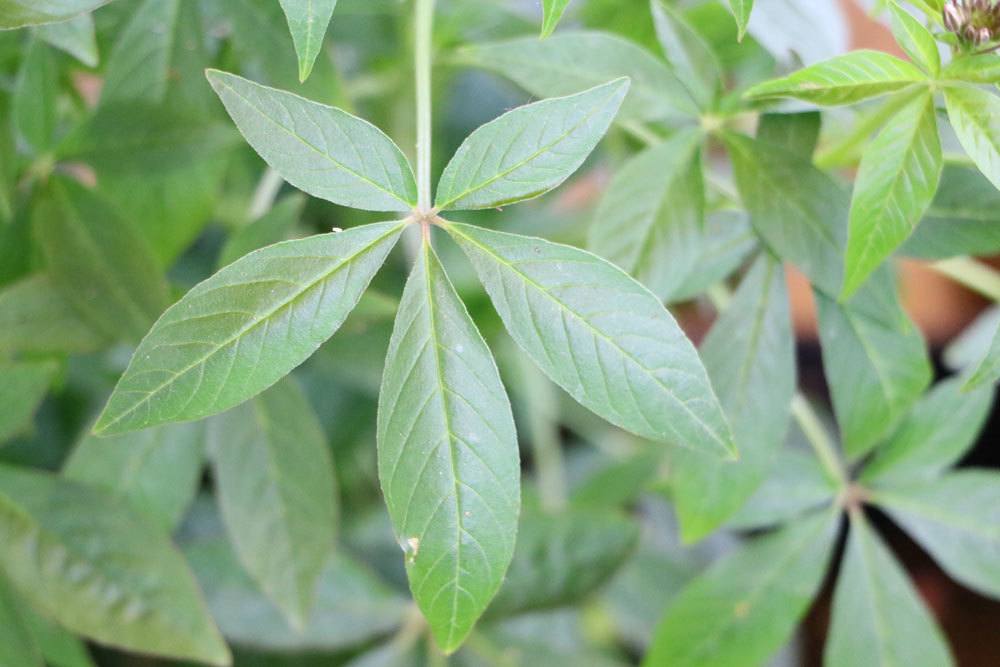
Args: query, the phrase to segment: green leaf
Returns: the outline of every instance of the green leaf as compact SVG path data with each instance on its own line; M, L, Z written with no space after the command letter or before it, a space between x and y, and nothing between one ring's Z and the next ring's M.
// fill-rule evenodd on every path
M822 124L821 112L815 111L791 113L766 113L761 115L758 124L756 137L758 141L775 146L780 146L805 160L811 161L817 147Z
M46 664L50 667L96 667L83 641L64 628L51 621L40 616L22 605L24 620L42 653Z
M754 0L728 0L729 6L737 24L739 41L741 42L746 33L753 7Z
M551 36L562 17L566 9L569 4L570 0L542 0L543 16L543 22L541 32L541 38L545 38Z
M403 222L368 225L346 231L276 244L244 257L193 288L184 298L167 310L140 344L95 427L95 433L107 435L145 428L170 421L189 421L224 411L265 390L302 362L336 331L355 305L403 230Z
M105 4L111 0L47 0L43 3L33 0L0 0L0 30L12 29L32 25L37 25L57 22L66 20L83 13L88 12Z
M657 36L667 58L677 75L701 109L708 109L713 105L723 86L721 66L715 53L702 36L688 22L684 15L664 0L650 0L651 8Z
M45 667L41 652L24 620L24 612L2 578L0 578L0 665L7 667Z
M800 446L786 446L772 462L770 474L726 525L730 528L743 531L756 530L782 525L823 506L832 503L838 493L838 489L813 453L802 448L809 446L803 441ZM797 433L797 439L804 441L805 436Z
M830 635L825 647L824 664L830 667L855 667L859 665L911 665L915 667L946 667L954 664L941 630L908 579L906 573L859 511L852 516L850 535L834 596Z
M872 492L873 500L926 549L949 575L961 583L988 596L1000 597L1000 475L993 471L977 470L963 470L935 479L880 486Z
M786 77L758 84L746 92L747 97L759 99L790 97L821 105L843 105L890 93L914 84L927 81L927 76L912 64L884 52L868 50L857 50L804 68Z
M140 101L157 105L165 100L171 76L178 76L179 72L173 66L175 62L174 45L178 37L197 42L197 34L178 35L178 31L182 0L144 0L134 5L135 9L118 35L110 55L100 100L102 106L119 103Z
M77 16L67 21L40 26L37 30L37 34L42 40L74 57L83 64L92 68L97 67L99 60L93 18L88 12Z
M914 232L900 250L901 254L924 259L935 260L967 255L979 255L988 256L1000 251L1000 191L976 169L954 164L945 165L937 193L927 213Z
M634 549L639 537L639 529L633 521L612 512L597 509L589 511L577 510L554 515L526 514L520 524L515 555L502 587L486 613L491 618L510 616L531 610L548 609L576 604L598 589L614 575Z
M977 369L965 387L966 391L973 390L985 384L993 384L1000 380L1000 329L998 329L986 354L980 363Z
M989 349L1000 327L1000 305L994 305L986 308L950 342L943 352L943 363L946 368L953 371L965 371L978 365Z
M48 265L48 273L54 286L92 328L111 340L138 340L169 303L168 284L149 248L130 223L119 217L114 208L92 191L67 178L51 181L47 197L36 206L34 225L37 237Z
M780 531L754 541L717 562L686 587L670 604L654 635L652 645L642 664L652 667L658 665L712 667L762 664L786 642L818 592L831 554L835 533L837 514L827 512L798 521Z
M484 68L509 78L535 96L546 97L573 94L622 76L629 77L631 84L628 95L623 103L619 120L656 120L678 115L696 116L700 110L676 75L664 63L636 44L607 33L587 31L565 31L541 41L531 37L466 46L454 55L458 63Z
M663 454L655 448L644 448L637 453L618 461L611 462L588 477L574 488L571 497L571 505L576 508L603 509L625 506L632 503L643 494L662 472ZM558 430L559 424L554 423L553 428Z
M306 627L300 633L291 629L282 613L265 597L242 569L231 546L224 539L207 539L185 546L184 552L199 580L212 613L226 638L235 644L270 652L334 652L362 645L389 633L401 623L407 609L407 601L344 553L337 553L327 561L319 580L315 604Z
M268 213L231 234L220 252L218 263L220 267L230 264L246 254L265 246L285 240L289 233L299 221L307 199L299 193L285 197L276 203Z
M851 206L845 266L845 281L841 294L842 298L853 294L878 266L901 245L917 225L931 204L939 184L943 161L932 94L925 94L915 99L895 115L864 152L856 182Z
M930 31L919 21L908 12L897 4L894 0L889 7L892 14L891 28L897 43L904 49L911 60L922 68L932 76L937 76L941 68L940 55L936 41Z
M230 665L230 655L210 618L187 565L162 531L153 523L95 489L43 473L0 467L0 565L20 594L37 609L74 632L111 646L167 657L195 660L215 665Z
M995 54L976 54L955 57L951 62L946 65L941 73L942 78L978 84L995 84L1000 83L1000 57Z
M971 392L963 390L964 377L953 377L939 383L919 400L888 441L878 448L872 461L866 464L861 480L910 479L935 476L956 463L973 446L987 419L994 404L995 393L991 387L983 387Z
M410 587L439 647L448 654L459 647L500 587L513 555L520 501L520 476L518 446L511 409L493 358L427 240L404 291L386 361L378 409L378 464L381 486L399 544L403 547Z
M970 86L946 87L944 94L949 120L963 148L979 169L996 186L1000 190L1000 98L990 92Z
M671 302L678 303L696 298L714 285L728 277L743 265L748 257L758 248L758 236L750 226L749 217L744 212L733 209L724 209L707 215L705 229L701 236L695 266L682 283L671 290Z
M823 361L845 450L849 457L855 458L867 453L894 428L921 395L932 379L932 370L925 343L920 331L909 319L901 306L893 275L886 266L877 274L846 304L839 303L817 290L815 294L819 313L819 329Z
M57 99L59 92L58 70L50 47L39 39L32 38L28 45L14 85L10 115L18 152L35 156L40 155L53 146L56 127Z
M199 424L173 424L107 438L86 435L71 454L63 469L63 476L102 489L112 498L124 500L133 508L154 520L168 533L176 528L194 498L200 483L204 453L204 426Z
M402 211L412 209L417 202L416 186L412 171L404 155L391 139L374 126L339 109L313 102L289 93L260 85L234 75L210 69L206 75L247 141L288 182L311 195L348 207L379 211Z
M436 208L462 210L492 208L536 197L557 187L578 169L604 135L614 119L629 88L628 79L619 79L568 97L548 99L515 109L476 130L461 145L445 169L439 182L436 197Z
M57 365L52 362L0 362L0 377L4 378L0 385L0 444L12 437L23 433L31 428L33 416L47 392L57 370Z
M734 135L726 135L725 139L733 164L738 188L756 231L777 256L799 267L815 286L829 294L839 294L843 273L843 250L846 243L848 199L842 188L826 174L813 167L808 160L796 156L785 147Z
M792 399L796 389L795 339L791 322L788 290L782 265L766 254L756 261L737 292L732 303L716 322L701 348L701 354L710 378L732 427L740 457L738 464L721 464L703 452L683 449L671 452L670 486L684 541L691 542L705 537L737 512L764 480L787 433Z
M337 499L332 461L324 432L304 392L293 380L286 378L254 399L210 421L209 445L218 499L226 527L239 559L260 588L284 613L293 628L303 630L316 598L317 581L333 550L337 517Z
M322 49L325 35L338 0L279 0L286 17L298 57L299 79L302 83L309 77L316 59Z
M668 140L637 155L621 167L606 190L590 226L588 248L631 274L663 300L671 301L674 292L696 269L703 237L705 200L701 156L702 135L698 130L681 130Z
M512 337L545 373L579 402L612 423L647 438L731 456L734 451L732 435L698 355L678 325L654 295L615 266L587 252L539 239L492 231L451 222L445 228L466 252Z
M47 276L39 274L20 281L0 290L0 352L11 354L23 353L52 354L93 352L101 347L106 340L84 321L58 291Z

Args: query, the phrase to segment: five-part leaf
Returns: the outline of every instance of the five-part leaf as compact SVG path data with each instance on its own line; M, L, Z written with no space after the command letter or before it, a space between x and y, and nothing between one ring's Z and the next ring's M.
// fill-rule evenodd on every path
M961 85L945 88L944 95L950 122L963 148L979 169L1000 190L1000 98L989 91L974 87Z
M894 277L888 267L884 267L848 303L838 303L818 290L815 291L819 315L819 329L824 367L830 388L833 405L846 453L852 458L866 454L891 431L921 395L932 379L932 370L925 343L920 331L901 308Z
M733 437L697 352L667 310L653 294L615 266L585 251L535 238L493 231L451 222L445 228L466 252L512 337L547 375L578 401L612 423L647 438L730 457L734 454Z
M873 493L873 500L928 551L951 577L971 588L993 597L1000 596L1000 475L993 471L977 470L962 470L932 480L903 482L878 487Z
M110 2L110 0L46 0L42 2L35 0L0 0L0 30L12 29L32 25L38 25L52 23L70 19L80 14L90 11Z
M841 293L844 298L853 294L875 269L908 237L932 202L939 183L943 162L932 94L928 93L917 97L896 114L865 151L856 181L850 214L844 285Z
M404 155L391 139L373 125L342 110L307 100L291 93L260 85L232 74L210 69L206 75L237 126L257 153L291 184L311 195L352 208L377 211L407 211L417 203L416 185L412 171Z
M569 4L570 0L542 0L543 18L543 22L541 30L541 38L549 37L554 31Z
M222 516L236 552L247 572L290 621L290 625L298 631L304 628L316 598L317 581L332 552L337 518L337 503L333 466L324 432L305 394L293 379L287 378L254 399L212 420L209 426L209 448Z
M654 635L652 645L642 663L648 667L667 665L674 667L719 667L762 664L785 643L821 585L836 533L836 513L824 512L801 520L779 531L757 540L717 562L687 586L669 605Z
M196 423L166 425L131 433L105 438L87 434L77 446L63 467L63 475L67 478L102 489L112 498L125 500L134 509L154 520L168 533L175 529L194 498L200 482L204 455L204 426Z
M324 38L338 0L279 0L289 25L298 58L299 80L303 82L309 77L316 59L322 49Z
M802 69L786 77L762 83L751 88L745 95L755 98L791 97L821 105L835 105L850 104L866 99L890 93L916 83L926 81L928 77L912 64L884 52L868 50L857 50Z
M95 427L95 433L111 434L141 429L167 422L193 420L228 410L272 385L307 358L338 329L355 305L403 230L403 222L371 224L346 231L276 244L255 252L230 265L195 287L164 314L140 344Z
M604 135L615 117L629 88L628 79L619 79L568 97L548 99L513 110L476 130L461 145L441 176L436 195L436 208L443 210L493 208L539 196L558 186L577 170Z
M704 191L701 156L702 133L694 130L681 130L668 140L637 155L620 168L604 194L590 227L588 248L631 274L663 300L670 301L676 289L683 285L698 263L704 224Z
M785 274L780 262L765 253L754 265L744 280L732 303L715 324L701 348L701 354L710 378L733 429L740 460L734 464L725 464L701 451L677 449L670 453L671 466L670 486L684 541L691 542L706 536L727 520L743 505L765 478L786 435L796 383L795 346Z
M915 667L948 667L953 661L940 629L908 579L906 573L880 538L870 527L859 510L851 515L850 534L834 597L830 634L826 644L824 664L830 667L855 667L859 665L911 665Z
M499 588L513 556L520 501L520 478L518 445L510 405L490 351L452 286L427 239L403 293L390 345L379 399L378 424L378 454L380 482L397 538L403 550L411 590L439 647L448 654L460 646Z
M144 517L93 488L44 473L0 466L0 566L20 594L36 609L73 631L99 642L129 650L226 666L232 660L201 598L191 572L162 529Z
M530 37L468 46L457 52L456 57L460 63L481 67L508 77L534 95L544 98L562 95L569 95L626 75L631 81L629 93L622 106L620 120L656 120L678 115L697 116L699 108L678 77L667 65L636 44L607 33L588 31L564 31L545 40Z

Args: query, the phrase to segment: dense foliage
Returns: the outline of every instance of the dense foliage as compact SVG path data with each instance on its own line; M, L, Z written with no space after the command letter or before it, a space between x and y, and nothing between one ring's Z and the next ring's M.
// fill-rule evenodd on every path
M0 667L86 667L119 651L215 665L759 665L786 647L826 580L835 574L825 665L953 665L946 638L871 517L888 515L958 582L989 597L1000 597L1000 472L957 466L980 434L1000 379L1000 334L994 308L944 355L949 371L937 383L927 343L900 303L897 260L913 258L998 301L1000 274L968 257L1000 252L1000 55L1000 9L980 0L885 2L873 8L890 27L902 55L845 48L843 19L832 2L547 0L540 3L411 0L0 0L0 226ZM790 268L804 275L814 296L830 405L800 392L789 293ZM675 318L692 302L718 311L715 323L697 348Z

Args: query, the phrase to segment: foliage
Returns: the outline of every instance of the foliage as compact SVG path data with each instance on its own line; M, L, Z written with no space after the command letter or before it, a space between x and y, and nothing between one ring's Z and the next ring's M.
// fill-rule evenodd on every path
M1000 181L1000 31L978 25L967 2L888 2L884 15L904 57L868 50L826 52L781 22L788 0L620 3L609 0L545 0L540 29L505 3L349 0L0 0L0 265L0 665L92 666L86 644L203 664L570 665L758 665L787 644L830 573L836 573L825 664L953 664L946 638L871 517L875 507L919 543L953 579L987 596L1000 598L1000 474L958 466L986 424L1000 374L1000 336L995 319L979 322L950 355L954 374L936 382L927 343L901 302L896 260L911 256L999 301L1000 274L966 256L1000 250L996 206ZM831 415L800 392L787 268L803 273L814 295ZM678 315L691 300L715 308L717 321L697 348ZM798 18L822 26L827 12L816 4Z

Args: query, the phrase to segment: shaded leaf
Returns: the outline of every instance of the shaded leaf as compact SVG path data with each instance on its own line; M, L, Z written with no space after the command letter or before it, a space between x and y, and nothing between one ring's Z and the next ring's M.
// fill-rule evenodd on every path
M403 549L411 590L439 647L447 653L457 650L496 593L513 556L520 501L519 451L511 409L493 358L429 244L426 240L403 295L388 352L379 400L378 425L379 478L398 542Z
M230 665L230 655L210 618L184 560L157 526L96 490L43 473L0 467L0 564L20 594L38 610L71 630L101 643L140 652L219 665Z
M756 540L718 561L691 582L669 605L655 633L652 645L643 663L651 667L657 665L712 667L735 665L754 665L763 663L785 643L810 605L823 580L835 536L836 514L826 512L799 521L775 533Z
M855 185L850 214L848 240L845 261L845 280L841 296L852 295L875 269L901 245L917 225L930 205L938 188L943 162L934 105L933 95L928 94L918 97L897 113L864 152Z
M59 94L59 84L57 67L50 47L40 39L32 38L28 44L14 86L10 114L16 145L19 152L35 156L40 155L52 147L55 138L57 105L57 98Z
M416 206L416 186L412 171L404 155L391 139L374 126L341 110L304 99L293 94L260 85L234 75L210 69L206 75L236 124L252 147L288 182L311 195L353 208L380 211L404 211Z
M780 146L802 158L811 161L817 146L822 123L821 112L815 111L791 113L767 113L761 115L758 124L756 137L758 141L775 146Z
M783 524L833 501L838 490L814 454L801 448L786 446L774 459L768 476L747 501L734 515L726 526L739 530L757 530Z
M721 456L733 454L732 435L698 355L688 339L655 296L616 267L587 252L539 239L492 231L450 222L446 228L467 254L512 337L555 383L559 384L578 401L612 423L647 438L699 449Z
M746 259L758 248L758 236L750 226L749 217L744 212L733 209L725 209L707 215L705 227L699 245L697 260L694 267L685 280L672 291L671 297L673 302L680 302L698 297L711 287L729 276L745 263Z
M833 667L871 665L909 665L927 667L944 667L954 664L942 633L898 562L860 513L852 516L850 536L834 595L830 635L826 644L824 664Z
M584 31L565 31L541 41L531 37L467 46L458 51L455 57L460 63L484 68L509 78L537 97L569 95L626 75L631 81L629 93L623 104L619 120L655 120L680 114L693 116L698 114L697 106L675 74L663 63L638 45L607 33Z
M44 667L44 662L40 649L24 621L25 615L4 580L0 577L0 665L7 667Z
M683 14L664 0L651 0L651 8L657 36L670 64L683 84L702 110L712 106L723 87L721 66L714 52L702 36L688 22Z
M316 59L322 49L324 38L338 0L279 0L289 25L298 58L299 80L304 81L309 77Z
M675 291L695 269L700 259L698 252L702 244L704 221L704 189L701 158L701 132L681 130L665 142L633 157L620 168L606 190L590 226L588 248L631 274L663 300L670 301Z
M24 621L42 652L46 664L52 667L95 667L95 664L82 640L54 622L40 616L22 605L22 613L24 613Z
M821 105L843 105L890 93L919 82L927 81L927 76L912 64L884 52L868 50L857 50L804 68L786 77L765 82L754 86L745 94L749 97L760 99L780 97L791 97Z
M218 263L219 267L228 265L246 254L263 247L284 240L298 222L306 202L304 195L288 195L276 203L270 211L256 220L232 233L220 252Z
M964 585L989 596L1000 596L1000 475L993 471L977 470L961 470L936 479L881 485L872 492L873 500L926 549L949 575Z
M996 186L1000 190L1000 98L990 92L970 86L954 86L945 89L944 94L950 122L963 148L979 169Z
M115 434L172 421L189 421L227 410L269 387L311 355L343 323L402 232L402 222L368 225L346 231L276 244L245 256L195 287L164 313L140 344L95 427L96 433Z
M230 539L241 562L262 591L281 609L296 630L304 628L315 600L318 579L332 552L337 518L337 501L333 466L324 432L302 389L291 378L286 378L252 400L214 419L209 426L209 445L218 500Z
M518 108L479 128L463 142L443 172L436 192L436 208L443 210L493 208L539 196L558 186L577 170L607 131L629 88L628 79L620 79L568 97L548 99Z
M833 405L846 453L853 458L866 454L895 427L921 395L932 379L932 370L925 343L920 331L901 308L893 274L884 267L847 304L838 303L819 291L815 292L819 316L819 330L824 367L830 387Z
M110 497L123 500L136 510L153 519L168 533L175 529L193 500L200 482L204 455L204 427L200 424L173 424L107 438L88 435L81 440L64 465L63 476L102 489Z
M33 0L0 0L0 30L24 27L30 25L37 25L62 21L69 19L79 14L93 10L105 4L111 0L46 0L43 4Z
M23 433L31 428L33 416L47 392L57 370L57 365L52 362L0 362L0 376L3 380L0 384L0 444L12 437Z
M99 60L93 19L88 12L62 22L43 25L37 29L37 35L51 45L69 54L88 67L97 67Z
M1000 380L1000 329L998 329L988 350L972 377L967 381L966 390L971 390L986 384L993 384Z
M66 301L47 276L39 274L15 283L0 290L0 351L8 353L36 353L40 354L59 353L84 353L93 351L101 347L106 340L81 318L73 307Z

